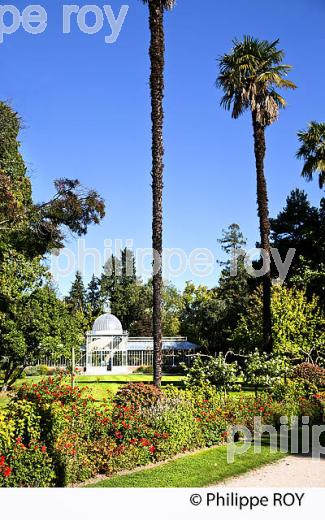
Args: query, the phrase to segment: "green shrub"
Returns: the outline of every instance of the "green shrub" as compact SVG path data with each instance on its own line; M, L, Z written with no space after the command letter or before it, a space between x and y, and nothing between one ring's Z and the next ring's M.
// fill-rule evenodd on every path
M12 400L9 404L7 408L8 419L10 419L14 425L14 436L21 438L26 445L33 441L40 441L41 435L41 429L40 416L36 407L35 404L23 399L19 400Z
M135 373L141 374L145 374L152 375L153 373L153 366L149 365L151 366L142 366L138 367L135 371Z
M205 356L197 355L192 366L189 368L184 363L180 364L186 373L185 385L189 388L196 388L204 386L209 383L221 391L225 393L229 391L236 390L240 388L238 381L238 377L240 376L239 368L236 362L231 363L227 363L225 359L220 355L216 358L209 356Z
M145 421L154 430L154 437L151 448L156 460L162 460L178 453L198 447L204 446L204 439L200 427L195 419L195 412L193 404L189 401L187 401L180 391L177 397L171 397L159 402L145 411Z
M282 381L277 381L272 387L270 393L273 399L280 402L285 401L291 400L296 401L301 397L305 397L305 387L304 383L300 380L293 381L289 379L286 382Z
M36 365L34 366L26 367L23 373L24 374L27 376L44 376L49 374L49 367L46 365Z
M303 398L300 399L300 417L309 417L309 424L319 424L323 422L324 418L324 407L322 401L318 398L318 394L309 399Z
M52 461L47 452L46 446L33 442L28 445L24 445L19 437L12 452L5 456L0 454L0 487L50 487L54 485L55 474L54 474Z
M9 418L8 411L0 410L0 454L8 453L13 445L14 443L16 431L16 427L15 423L13 419Z
M279 381L281 381L282 377L285 372L285 361L278 356L270 356L265 353L262 353L256 350L249 355L245 363L245 368L244 372L245 382L254 387L256 396L259 387L270 388Z
M35 409L35 404L23 400L16 402L11 402L6 411L0 413L0 487L47 487L53 485L54 481L54 473L52 460L45 445L41 441L41 431L40 418Z
M150 451L145 447L141 445L134 445L130 444L125 446L123 445L118 447L115 451L111 459L108 468L109 475L118 471L127 470L131 470L137 467L146 465L152 462L152 455Z

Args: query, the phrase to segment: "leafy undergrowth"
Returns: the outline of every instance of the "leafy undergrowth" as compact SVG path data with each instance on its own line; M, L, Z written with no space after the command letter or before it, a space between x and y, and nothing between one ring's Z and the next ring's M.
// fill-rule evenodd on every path
M262 446L261 453L255 453L252 447L247 452L236 457L234 463L227 463L227 446L220 446L182 457L155 467L99 481L98 483L87 486L88 487L163 488L174 488L203 487L217 483L229 478L236 476L269 463L276 462L287 455L281 452L271 453L269 446Z

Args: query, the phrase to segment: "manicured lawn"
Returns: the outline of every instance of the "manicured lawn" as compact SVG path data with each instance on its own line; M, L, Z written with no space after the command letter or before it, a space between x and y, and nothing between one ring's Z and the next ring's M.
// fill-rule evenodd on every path
M271 454L268 445L266 445L262 447L261 454L255 454L252 447L244 454L236 456L234 463L230 464L227 461L227 447L223 446L217 447L202 451L198 453L185 456L150 469L137 471L126 475L114 477L100 481L96 484L86 487L118 487L147 488L164 487L168 488L187 487L203 487L220 482L227 478L235 476L256 468L268 463L274 462L282 458L287 455L279 452Z
M91 394L97 401L101 401L108 396L108 390L114 394L115 394L121 385L131 382L152 382L152 375L134 374L130 375L118 375L96 376L90 376L84 375L76 377L76 384L82 388L87 386ZM184 376L167 375L162 377L162 386L172 384L181 387ZM46 376L34 376L32 377L27 377L18 381L15 386L17 387L24 383L32 384L38 382ZM8 401L8 397L5 395L0 393L0 408L6 405ZM245 395L254 395L254 393L250 391L245 391ZM69 377L65 380L69 383ZM234 395L238 395L238 393L233 393Z
M87 386L95 399L100 401L107 396L107 390L115 394L121 385L131 382L152 382L152 375L131 374L133 375L127 375L95 376L80 376L76 378L76 382L81 388ZM169 384L180 385L183 378L182 376L163 376L162 381L163 385Z

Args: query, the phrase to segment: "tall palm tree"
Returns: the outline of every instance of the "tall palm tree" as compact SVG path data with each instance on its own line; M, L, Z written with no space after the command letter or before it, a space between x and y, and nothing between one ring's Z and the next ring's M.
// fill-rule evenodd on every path
M298 138L301 144L301 146L297 153L297 158L302 159L305 161L301 175L309 181L313 180L313 173L319 173L319 186L322 190L325 184L325 123L318 123L314 121L309 124L308 130L298 132Z
M263 255L266 260L270 259L270 245L269 238L270 230L267 185L264 170L264 163L266 151L265 129L278 119L280 109L286 107L286 100L274 89L281 88L288 88L293 89L297 86L286 78L291 66L283 64L284 52L277 48L279 40L272 42L255 39L246 35L242 41L235 40L233 50L219 59L220 72L216 84L225 92L220 103L225 109L232 111L232 117L236 119L246 111L250 110L252 116L257 180L257 201L261 242L261 246L264 251ZM263 278L263 347L266 352L270 352L272 348L271 278L270 264Z
M164 29L164 11L172 9L177 0L141 0L149 6L149 24L151 39L149 53L151 64L150 84L151 98L152 140L152 186L153 208L152 235L152 244L154 256L153 267L153 327L154 349L154 385L161 386L162 358L162 331L161 308L162 278L162 257L163 247L162 243L163 233L163 172L164 168L163 159L164 154L163 137L163 127L164 113L163 109L164 87L165 44Z

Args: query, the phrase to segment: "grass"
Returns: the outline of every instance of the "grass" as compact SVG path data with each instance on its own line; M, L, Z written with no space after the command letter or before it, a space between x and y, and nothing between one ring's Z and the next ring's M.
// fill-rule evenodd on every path
M77 385L82 388L87 386L91 394L96 400L100 401L107 396L107 390L114 394L115 394L121 385L131 382L152 382L152 375L133 374L131 375L127 375L95 376L77 376L76 381ZM182 376L163 376L162 381L163 385L172 384L177 386L180 385L183 378Z
M184 456L171 461L149 469L144 469L124 475L112 477L86 487L136 488L171 488L204 487L221 482L228 478L236 476L269 463L276 462L287 455L281 452L271 453L268 445L263 445L260 453L254 453L252 446L246 453L235 456L235 461L231 464L227 462L227 446L216 447L193 454Z
M0 392L0 411L1 409L1 408L5 408L8 402L9 402L9 398L7 394L3 392Z
M76 377L76 384L81 388L88 387L90 393L96 400L100 402L108 396L108 391L115 394L121 385L131 382L152 382L152 375L138 374L131 374L129 375L118 375L96 376L90 376L84 375ZM162 379L162 384L163 386L171 384L177 386L181 386L185 376L165 375ZM15 386L16 388L25 383L32 384L38 382L46 376L31 376L18 380ZM4 393L0 393L0 409L6 406L9 400L8 395ZM247 396L253 396L254 392L250 391L240 392L245 394ZM234 395L239 395L238 392L233 392ZM69 382L68 377L66 382Z
M90 393L97 401L101 401L105 398L107 398L107 393L108 391L115 394L121 385L131 382L152 382L152 375L136 374L132 374L130 375L118 375L96 376L78 376L76 379L76 384L81 388L88 387ZM162 381L163 385L170 384L177 385L175 386L181 385L181 383L184 378L183 376L170 376L163 376ZM25 383L32 384L38 382L46 376L33 376L18 380L15 386L16 388ZM0 409L6 406L9 400L8 395L4 393L0 393ZM66 382L69 382L68 377Z

